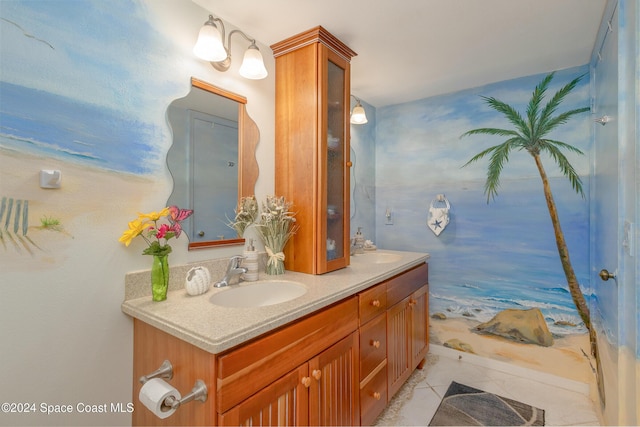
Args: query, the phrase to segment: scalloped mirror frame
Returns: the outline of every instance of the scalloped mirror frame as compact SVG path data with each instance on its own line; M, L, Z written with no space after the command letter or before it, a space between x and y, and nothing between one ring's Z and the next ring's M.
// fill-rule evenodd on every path
M239 143L238 152L238 159L240 163L238 170L238 201L243 197L251 196L255 194L255 186L259 173L259 169L255 153L259 140L259 129L257 125L249 115L246 110L247 99L243 96L234 93L218 87L202 80L192 77L191 80L191 86L207 91L215 95L219 95L232 100L238 102L238 139ZM239 245L244 244L244 238L239 238L207 241L190 242L187 249L191 250L207 248L228 245Z

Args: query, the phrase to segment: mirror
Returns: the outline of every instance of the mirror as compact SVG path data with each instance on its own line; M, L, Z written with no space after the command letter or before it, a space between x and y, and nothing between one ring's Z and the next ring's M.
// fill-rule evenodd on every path
M189 249L201 248L221 245L240 244L244 242L227 223L234 217L239 198L253 195L258 175L258 167L254 152L259 139L259 131L255 123L246 112L246 98L197 79L191 78L191 92L187 96L174 100L167 109L167 117L173 136L173 143L167 155L167 164L174 181L174 187L167 204L194 210L194 214L181 224L189 239Z

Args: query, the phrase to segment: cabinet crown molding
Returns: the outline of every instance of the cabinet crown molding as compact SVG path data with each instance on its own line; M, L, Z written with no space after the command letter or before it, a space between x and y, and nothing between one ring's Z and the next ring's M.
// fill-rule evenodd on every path
M322 43L338 55L350 63L351 58L357 56L357 53L355 52L321 26L318 26L311 29L288 38L270 46L276 58L298 48L315 43Z

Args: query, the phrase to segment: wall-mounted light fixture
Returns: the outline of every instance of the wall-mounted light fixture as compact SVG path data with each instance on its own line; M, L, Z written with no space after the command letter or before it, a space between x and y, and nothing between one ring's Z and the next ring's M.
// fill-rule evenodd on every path
M351 112L351 116L350 123L355 124L366 124L368 121L366 116L365 111L358 98L353 95L351 95L356 101L356 105Z
M262 79L267 77L268 73L264 65L263 59L254 39L250 38L246 34L239 30L233 30L229 33L226 46L224 45L225 33L225 29L223 21L210 15L208 19L199 31L198 39L193 49L194 54L198 57L202 59L210 62L213 67L219 71L227 71L231 63L231 36L236 33L242 35L250 44L245 52L242 64L239 70L240 75L249 79ZM220 30L216 24L217 22L220 26Z

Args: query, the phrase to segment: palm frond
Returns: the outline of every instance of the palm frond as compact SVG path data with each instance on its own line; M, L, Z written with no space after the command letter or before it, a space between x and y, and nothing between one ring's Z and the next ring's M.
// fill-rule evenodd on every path
M502 144L500 145L493 146L489 148L488 148L477 154L473 157L466 163L461 167L465 167L470 164L481 159L490 153L500 148Z
M543 139L542 141L541 139L542 145L547 144L552 144L558 147L558 148L562 148L573 152L582 155L585 153L578 148L566 143L560 141L547 139Z
M500 185L500 175L504 166L504 164L508 162L510 153L512 146L512 140L509 140L499 146L494 151L490 159L487 175L487 179L485 183L485 193L487 196L487 204L498 195L497 191Z
M585 198L581 179L578 174L565 156L554 144L548 142L552 141L545 140L543 146L545 151L549 153L565 176L569 179L573 189L584 198Z
M485 97L481 97L486 101L489 106L495 110L502 113L506 119L510 121L518 130L521 134L528 138L531 137L530 129L527 123L523 118L520 113L511 106L493 97Z
M545 77L535 88L530 101L527 108L527 116L531 133L532 139L535 139L536 135L536 123L538 119L539 107L543 99L546 92L547 88L553 77L555 73L553 72Z
M556 92L550 101L546 105L542 111L539 118L538 127L539 129L546 128L548 129L547 123L555 112L564 99L575 87L582 79L586 74L586 73L577 77ZM536 134L540 137L541 135L540 130L537 130Z
M577 114L585 112L590 111L590 107L583 107L576 109L572 110L562 113L557 116L552 118L548 118L544 124L540 124L540 128L541 128L538 132L538 137L541 137L547 134L559 125L566 123L568 119Z
M482 134L494 135L503 136L520 136L520 134L514 130L510 130L495 128L477 128L479 129L474 129L470 131L466 132L459 137L461 138L469 135Z

